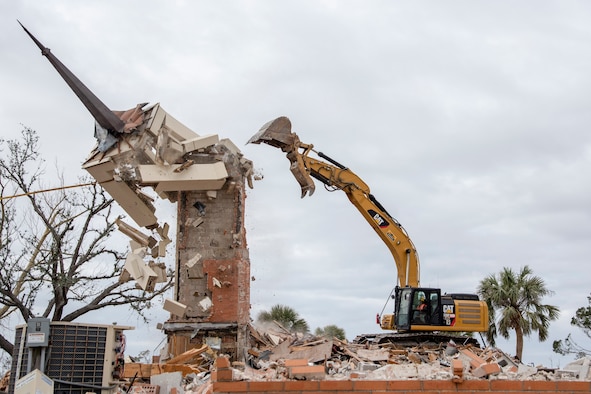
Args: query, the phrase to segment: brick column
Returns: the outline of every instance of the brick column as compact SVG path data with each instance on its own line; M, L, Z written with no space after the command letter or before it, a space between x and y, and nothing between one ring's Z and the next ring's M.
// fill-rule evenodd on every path
M229 175L224 187L217 191L184 191L178 193L175 300L187 306L185 316L171 316L164 326L169 338L169 350L176 355L198 345L206 343L221 353L230 355L233 360L243 361L248 337L247 327L250 319L250 264L244 225L245 191L245 180L240 163L241 155L230 151L224 146L216 146L216 154L199 158L203 160L223 160Z

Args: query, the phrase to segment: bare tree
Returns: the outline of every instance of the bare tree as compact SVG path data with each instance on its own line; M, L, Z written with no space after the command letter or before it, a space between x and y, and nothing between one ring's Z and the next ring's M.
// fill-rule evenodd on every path
M561 355L574 354L580 358L587 356L591 356L591 342L585 343L584 346L574 341L570 332L564 340L557 340L553 341L553 351ZM571 325L580 328L587 337L591 340L591 295L587 296L588 306L584 306L577 309L574 316L571 319Z
M169 273L167 282L163 283L152 292L147 292L137 288L134 281L123 282L119 280L126 257L126 251L118 250L109 240L115 228L114 202L99 185L81 178L80 183L88 185L75 189L63 188L47 193L35 193L45 186L43 162L38 151L39 139L35 131L25 127L22 132L22 140L0 140L0 324L5 325L12 318L25 321L34 316L46 317L53 321L74 321L89 312L113 306L127 305L143 319L147 320L144 310L150 308L153 302L171 288L173 275ZM0 333L0 347L11 355L14 347L10 339Z

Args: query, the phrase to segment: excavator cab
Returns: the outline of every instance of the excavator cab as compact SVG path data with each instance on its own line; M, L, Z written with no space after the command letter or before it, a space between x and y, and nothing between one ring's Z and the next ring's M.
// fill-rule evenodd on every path
M488 328L488 310L485 303L479 300L478 296L473 294L447 294L441 295L441 290L436 288L396 287L394 296L395 304L394 314L387 314L382 316L380 323L381 329L403 331L437 331L482 332Z
M416 325L425 326L429 326L433 325L438 326L442 324L441 319L441 298L439 289L426 288L398 287L395 293L395 307L394 322L396 329L403 331L411 330L411 326Z

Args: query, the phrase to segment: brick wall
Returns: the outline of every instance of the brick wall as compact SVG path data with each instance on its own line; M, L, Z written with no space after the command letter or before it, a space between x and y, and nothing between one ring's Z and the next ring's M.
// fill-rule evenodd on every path
M211 322L227 322L234 321L243 324L249 323L250 310L249 297L250 273L248 262L240 260L206 260L203 264L203 269L209 281L208 286L211 290L211 298L214 305L208 320Z
M176 272L175 300L187 307L184 316L172 316L163 326L168 336L169 350L173 356L205 343L213 347L221 343L221 353L230 354L234 360L241 360L248 337L247 327L250 320L250 263L244 224L245 192L245 180L239 154L228 149L223 145L216 145L216 149L209 154L192 157L196 162L208 163L223 160L229 176L222 188L216 191L183 191L178 193L177 217Z
M525 394L556 393L591 393L591 382L565 381L554 382L546 381L517 381L495 380L467 380L461 383L455 383L451 381L435 380L410 380L394 381L348 380L344 381L330 380L287 381L265 382L221 381L217 380L213 385L213 393L219 394L226 393L273 393L288 392L292 394L316 393L337 394L356 393L360 394L409 393L421 393L442 394L464 392L464 393L475 392Z
M177 300L189 307L184 318L211 321L217 313L216 321L221 321L221 316L225 316L227 322L247 323L249 314L249 293L250 267L243 226L243 213L237 206L243 206L242 190L236 188L232 192L220 191L215 199L209 199L205 192L192 192L182 193L179 203L179 217L177 247L178 258L177 267ZM227 302L232 302L236 305L231 311L226 305L220 306L222 299L221 294ZM206 308L210 301L214 305L210 308ZM192 259L197 259L193 264L188 264ZM195 206L202 208L202 214Z
M215 369L212 373L212 392L217 394L230 393L278 393L287 392L294 394L314 393L339 394L374 394L397 393L401 394L412 393L419 393L438 394L479 392L492 393L528 394L555 393L578 394L591 392L591 381L533 381L483 380L467 380L457 383L447 380L400 380L396 381L355 379L345 380L300 380L278 381L232 381L233 372L228 359L221 357L215 361Z

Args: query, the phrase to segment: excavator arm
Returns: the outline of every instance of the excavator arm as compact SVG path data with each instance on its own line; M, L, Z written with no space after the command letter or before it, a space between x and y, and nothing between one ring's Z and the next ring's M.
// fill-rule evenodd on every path
M256 144L265 143L278 148L285 152L290 162L290 169L301 187L301 197L314 194L315 188L315 180L322 183L327 190L342 190L352 203L385 243L393 256L397 268L398 282L394 296L394 314L378 314L378 322L383 330L395 330L393 334L363 335L356 337L355 343L380 343L385 341L395 343L408 344L410 340L422 343L429 341L441 344L453 338L463 341L470 341L469 337L447 334L445 332L485 332L489 326L488 308L485 302L479 300L477 295L460 293L452 294L442 294L440 289L419 287L419 261L416 249L405 230L384 208L371 193L367 184L348 168L324 154L313 149L313 145L302 143L297 135L291 132L291 123L287 117L280 117L266 124L247 142Z
M387 246L393 256L397 269L399 286L418 287L420 278L418 254L414 245L401 224L391 216L371 193L369 187L365 182L349 169L321 152L314 151L313 145L301 143L297 134L291 132L291 123L287 117L280 117L264 125L248 142L257 144L264 143L279 148L285 152L290 162L290 170L300 185L302 192L301 197L314 194L315 184L312 178L324 184L328 190L340 190L344 192L350 201L358 210ZM312 151L323 160L310 157Z

